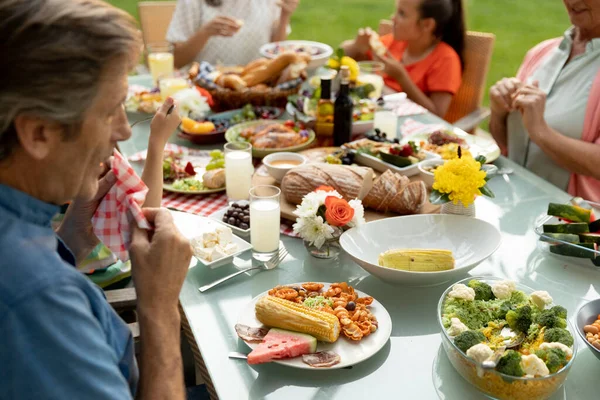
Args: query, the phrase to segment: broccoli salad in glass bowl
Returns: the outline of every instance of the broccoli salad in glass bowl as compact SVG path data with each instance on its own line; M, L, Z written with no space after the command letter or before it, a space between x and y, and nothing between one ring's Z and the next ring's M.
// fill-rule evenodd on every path
M547 398L562 385L573 362L577 349L567 318L567 310L562 306L554 305L551 296L546 291L536 291L514 282L491 278L469 278L458 282L447 289L440 300L438 320L442 330L443 346L453 366L464 378L487 394L496 398L512 398L516 399Z

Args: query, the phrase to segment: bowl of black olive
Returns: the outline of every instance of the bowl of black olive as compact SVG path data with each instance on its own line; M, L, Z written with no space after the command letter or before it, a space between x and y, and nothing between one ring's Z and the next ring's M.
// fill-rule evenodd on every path
M248 237L250 234L250 227L249 204L247 201L240 201L229 204L230 205L219 210L211 215L210 218L214 219L231 228L233 233L241 237Z

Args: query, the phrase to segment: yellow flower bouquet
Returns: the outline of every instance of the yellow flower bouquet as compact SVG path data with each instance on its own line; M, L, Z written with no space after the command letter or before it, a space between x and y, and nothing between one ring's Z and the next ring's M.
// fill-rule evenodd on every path
M486 162L485 157L481 156L474 158L469 155L461 155L461 150L459 146L458 153L458 158L449 160L434 170L434 181L430 198L431 204L444 204L450 202L457 204L461 203L465 208L472 204L477 196L484 195L494 199L494 194L487 186L488 177L486 171L481 168Z

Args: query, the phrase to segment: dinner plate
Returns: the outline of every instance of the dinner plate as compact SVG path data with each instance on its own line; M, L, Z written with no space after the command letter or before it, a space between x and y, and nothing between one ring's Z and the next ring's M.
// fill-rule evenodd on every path
M173 217L174 223L183 236L190 240L201 235L205 232L213 230L219 225L217 222L205 217L183 212L170 210ZM214 269L232 262L235 257L253 248L252 245L241 238L233 235L232 242L238 246L238 250L235 253L211 262L199 257L194 254L194 257L203 264L209 268Z
M239 124L229 128L225 134L225 138L229 143L238 142L246 142L239 139L239 136L243 131L265 123L275 123L284 124L286 120L261 120L251 121ZM252 147L252 155L256 158L262 158L269 154L277 152L294 152L303 150L307 148L312 144L316 137L315 132L308 128L309 136L307 141L299 145L283 148L278 148L262 149Z
M348 367L359 363L366 360L376 354L387 342L390 337L392 329L392 323L390 315L383 305L374 297L373 303L369 306L372 314L378 319L378 330L360 341L356 342L346 338L341 333L339 339L334 343L318 342L317 351L331 350L339 355L341 359L340 363L328 368L317 368L309 366L302 361L302 357L297 357L290 359L272 361L278 364L300 369L314 370L337 369ZM265 291L254 298L245 306L238 318L237 323L252 327L259 327L264 326L255 318L255 303L262 297L268 295L268 291ZM359 290L355 289L355 291L359 297L365 297L369 295ZM258 343L249 343L244 341L249 347L253 349L258 346ZM332 283L319 282L324 284L324 289L327 289ZM288 284L288 286L295 285L301 285L302 283Z
M458 128L454 128L452 131L457 136L465 141L469 145L469 150L474 157L481 155L485 157L487 163L495 161L501 154L500 148L493 139L480 136L472 135ZM426 142L432 132L425 133L418 133L413 135L405 136L401 141L401 145L412 141L418 143L422 141Z
M181 161L184 166L189 160L194 165L194 169L196 173L195 178L202 182L202 176L206 171L205 167L199 167L198 164L207 165L210 161L211 158L208 156L200 156L184 155ZM189 191L177 189L174 188L172 183L163 183L163 190L170 192L182 194L194 195L209 194L221 192L225 190L226 186L220 188L212 189L207 188L203 190Z

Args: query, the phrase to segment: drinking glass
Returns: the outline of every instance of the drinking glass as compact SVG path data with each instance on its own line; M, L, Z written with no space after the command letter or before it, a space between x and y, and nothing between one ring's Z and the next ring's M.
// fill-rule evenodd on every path
M253 257L258 260L263 261L267 261L279 250L280 232L280 195L281 191L278 187L269 185L261 185L252 187L249 192L250 196L250 225L251 243L253 247Z
M159 88L161 96L164 101L170 96L182 90L186 89L190 87L188 80L184 78L163 78L159 80Z
M167 42L157 42L155 43L149 43L146 47L148 55L148 65L155 87L158 87L160 79L172 77L174 73L174 66L173 45Z
M358 63L360 69L360 73L358 79L359 84L363 85L368 84L372 84L374 88L373 92L369 93L369 97L373 99L379 99L382 95L384 85L383 72L385 66L382 62L374 61L362 61Z
M374 120L374 127L387 134L387 139L393 139L399 137L397 132L398 130L398 116L392 111L387 110L379 108L375 111Z
M251 186L253 170L252 157L252 147L250 143L228 143L224 145L225 162L226 184L226 192L229 201L248 200Z

